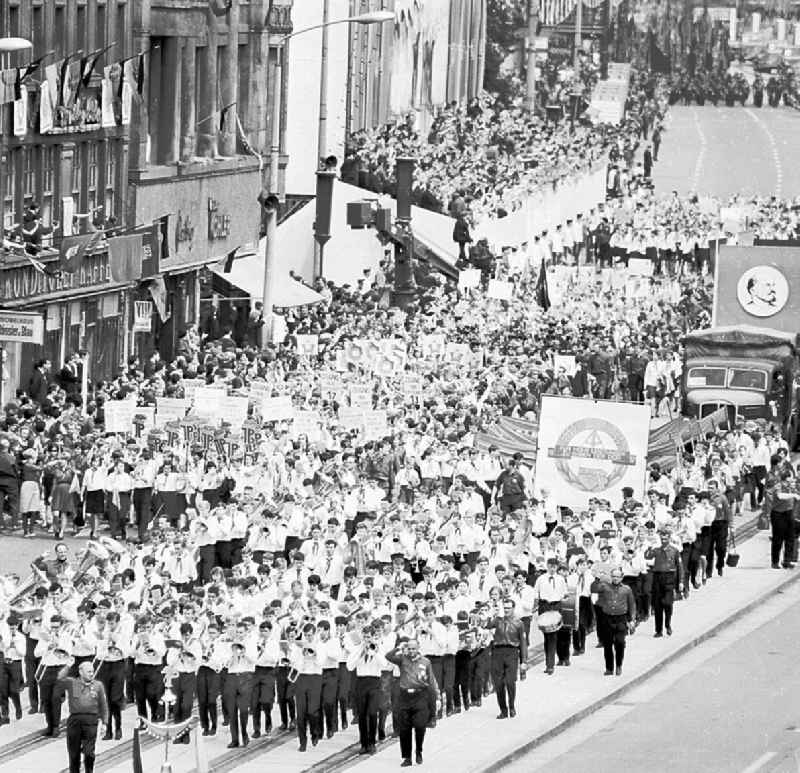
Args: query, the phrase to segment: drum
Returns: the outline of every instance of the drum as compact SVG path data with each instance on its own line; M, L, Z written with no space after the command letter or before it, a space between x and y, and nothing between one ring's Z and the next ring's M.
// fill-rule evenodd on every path
M564 597L560 603L559 611L562 617L563 626L572 629L577 629L577 600L574 594L569 595Z
M561 613L555 610L548 611L538 615L537 624L540 630L544 633L553 633L558 631L562 626L563 622Z

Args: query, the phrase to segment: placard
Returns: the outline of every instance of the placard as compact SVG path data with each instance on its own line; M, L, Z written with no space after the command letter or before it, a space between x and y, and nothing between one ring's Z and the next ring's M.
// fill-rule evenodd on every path
M648 258L629 258L628 263L628 274L636 276L652 276L653 272L653 261Z
M362 428L364 411L362 409L345 406L340 406L338 410L338 418L342 429L347 431L353 429L359 430Z
M380 439L389 434L387 410L370 410L364 412L362 418L362 431L364 440L373 440Z
M168 422L173 421L178 421L183 419L191 405L191 401L186 398L175 398L159 397L156 402L155 426L161 427Z
M446 339L444 334L427 334L420 337L420 345L423 357L431 357L442 356L445 351L445 343Z
M418 374L404 374L401 380L401 389L405 397L421 397L423 390L423 377Z
M283 395L275 397L265 397L261 404L260 410L262 421L266 422L271 421L282 421L294 418L295 412L291 397L287 395Z
M296 411L291 428L291 433L294 438L304 435L312 442L317 442L321 436L321 431L320 427L321 421L320 415L315 411Z
M212 386L203 386L195 388L193 399L193 409L196 416L206 419L215 424L217 423L217 413L220 408L221 401L226 395L225 391Z
M129 433L132 427L132 420L137 408L135 399L127 399L125 400L110 400L105 402L103 407L106 433Z
M566 375L571 377L574 376L576 369L576 360L575 355L567 354L556 354L553 356L554 364L554 370L557 375L561 367L565 368Z
M296 338L297 351L299 355L303 356L316 357L319 353L319 336L316 334L298 334L294 337Z
M226 423L236 430L240 430L248 415L249 397L231 396L223 395L218 403L216 412L214 418L216 423Z
M184 397L188 400L193 400L197 388L205 387L206 383L205 379L199 378L197 379L184 379L180 382L184 390Z
M373 404L373 388L371 384L354 384L350 386L350 401L351 407L366 409L371 409Z
M492 279L489 282L487 294L489 298L510 302L512 300L513 288L513 284L509 282Z
M335 373L324 373L319 376L319 388L323 395L334 394L338 394L343 388L343 382L341 376Z
M480 287L481 277L481 271L478 269L464 269L459 272L458 285L459 289L468 289Z

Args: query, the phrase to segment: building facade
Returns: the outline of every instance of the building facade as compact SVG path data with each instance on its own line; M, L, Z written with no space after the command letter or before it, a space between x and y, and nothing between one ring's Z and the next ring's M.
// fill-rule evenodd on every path
M0 36L22 37L32 42L32 51L10 55L3 64L6 89L16 70L52 51L9 98L8 90L0 101L0 204L5 238L18 239L25 212L35 203L39 203L44 247L37 257L46 270L37 269L24 255L13 249L0 252L0 308L40 312L46 319L44 345L8 344L6 395L27 382L35 358L46 355L56 369L74 350L87 349L90 378L103 378L115 370L123 359L127 286L111 282L105 243L100 241L76 274L57 274L58 247L63 236L88 230L100 223L126 224L129 132L120 89L103 101L103 81L112 77L109 68L129 56L134 0L4 0L0 5ZM92 54L94 63L87 78L86 56Z
M204 327L215 299L213 282L204 267L224 259L232 250L258 241L261 214L256 198L269 179L274 99L280 99L284 115L286 77L276 84L276 64L286 56L282 38L291 31L291 0L137 0L134 17L134 50L148 52L148 67L141 103L133 108L129 173L129 220L139 223L167 217L169 256L160 263L166 296L163 315L154 310L151 331L133 334L132 348L142 356L157 348L163 357L171 357L182 329L195 321ZM284 129L281 133L279 160L279 192L283 194L283 174L287 161ZM144 280L137 290L137 299L147 300L151 286ZM227 320L230 308L220 315Z

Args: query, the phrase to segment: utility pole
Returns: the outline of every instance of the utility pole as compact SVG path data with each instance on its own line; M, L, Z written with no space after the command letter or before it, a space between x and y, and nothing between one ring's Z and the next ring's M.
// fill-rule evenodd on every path
M538 29L539 13L539 0L528 0L527 8L528 14L527 52L526 69L526 107L529 112L533 113L535 109L536 91L536 38Z
M319 111L317 152L318 158L318 169L322 163L322 161L327 155L327 99L328 89L329 23L330 0L323 0L323 9L321 35L321 57Z
M417 291L413 270L414 243L411 225L411 197L415 159L407 157L398 157L396 161L395 177L397 185L396 198L396 223L395 256L394 303L403 310L415 299Z
M573 63L576 77L578 75L580 68L580 52L582 48L582 27L583 5L582 0L577 0L576 9L574 43L574 58Z
M262 304L263 323L262 328L262 350L266 350L272 340L273 324L273 314L276 266L276 241L279 201L276 195L267 191L262 191L258 197L258 201L266 215Z

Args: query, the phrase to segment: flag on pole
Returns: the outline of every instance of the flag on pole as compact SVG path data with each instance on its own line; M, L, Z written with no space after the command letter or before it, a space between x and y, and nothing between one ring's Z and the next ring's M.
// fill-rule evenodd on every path
M73 236L65 236L62 240L60 247L60 270L66 273L74 273L79 270L81 262L87 253L93 246L97 244L104 235L102 231L98 231L90 234Z
M239 248L238 246L230 251L226 256L223 267L223 273L227 274L231 273L236 254Z
M543 257L541 264L535 291L537 304L544 310L547 311L551 306L548 288L545 261Z

